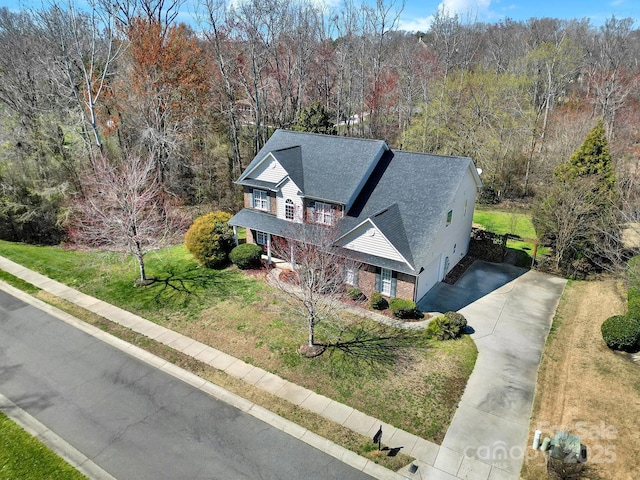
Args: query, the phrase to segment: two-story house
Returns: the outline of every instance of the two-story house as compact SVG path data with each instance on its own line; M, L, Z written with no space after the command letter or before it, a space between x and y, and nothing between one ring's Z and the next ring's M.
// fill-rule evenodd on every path
M335 225L339 230L336 242L341 251L361 264L358 271L345 271L345 283L357 286L367 295L376 290L389 297L402 297L417 301L448 273L468 251L475 198L481 182L472 160L466 157L444 156L391 150L384 141L361 139L277 130L248 166L237 182L244 190L244 208L228 222L235 227L246 227L248 242L263 245L270 259L272 237L292 235L291 223Z

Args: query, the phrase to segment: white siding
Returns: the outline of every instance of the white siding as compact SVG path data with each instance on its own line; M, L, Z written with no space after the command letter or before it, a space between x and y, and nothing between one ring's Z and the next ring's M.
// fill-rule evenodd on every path
M441 259L441 255L439 255L432 260L422 273L421 272L418 278L418 286L416 294L416 301L420 300L433 286L441 280L440 275Z
M285 205L286 199L291 199L294 204L294 221L301 223L303 218L303 202L299 195L299 190L293 181L287 180L281 187L277 194L277 218L286 219L285 214Z
M394 260L404 262L405 260L396 250L393 246L384 236L381 232L370 223L366 222L357 229L344 237L341 243L345 248L356 251L367 253Z
M273 156L269 154L257 168L250 173L250 178L268 182L277 183L284 178L288 174L285 170Z
M416 293L416 301L420 300L423 295L427 293L427 286L432 280L423 280L423 278L431 278L437 264L437 281L441 281L444 277L464 256L468 251L472 225L473 209L477 190L474 178L470 170L468 170L455 195L453 202L444 211L453 210L451 225L447 226L446 212L442 219L440 229L432 245L428 258L427 265L424 265L425 271L420 275L418 289ZM449 256L449 265L445 272L445 260ZM467 205L465 213L465 200Z

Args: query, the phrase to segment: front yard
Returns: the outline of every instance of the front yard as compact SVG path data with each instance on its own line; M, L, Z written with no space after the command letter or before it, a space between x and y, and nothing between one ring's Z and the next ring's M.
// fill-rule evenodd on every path
M198 268L184 247L174 247L149 255L147 270L158 282L146 287L133 288L137 272L135 264L116 254L70 251L58 248L37 247L0 242L0 254L64 283L196 339L331 398L344 403L423 438L440 443L447 429L474 365L477 354L474 342L467 336L458 341L440 342L427 340L421 332L413 334L410 345L398 351L391 363L373 358L365 359L346 355L340 351L327 352L317 359L307 359L297 354L297 349L306 337L304 326L287 316L275 291L257 275L249 275L232 268L218 271ZM368 320L351 317L347 319L368 329L376 326Z

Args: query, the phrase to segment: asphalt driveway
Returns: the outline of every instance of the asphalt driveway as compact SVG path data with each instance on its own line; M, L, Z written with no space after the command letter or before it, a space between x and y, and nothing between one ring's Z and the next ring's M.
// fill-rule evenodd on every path
M454 285L440 284L418 303L423 311L440 311L457 310L466 316L479 352L477 361L451 425L439 450L434 466L456 478L473 479L517 479L526 453L529 423L541 355L554 313L566 282L562 279L534 271L528 271L508 265L476 261Z

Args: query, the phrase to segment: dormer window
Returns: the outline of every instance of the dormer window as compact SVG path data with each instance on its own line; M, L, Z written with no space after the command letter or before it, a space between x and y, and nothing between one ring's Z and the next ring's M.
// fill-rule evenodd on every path
M260 210L269 211L269 199L267 191L254 189L253 192L253 207Z

